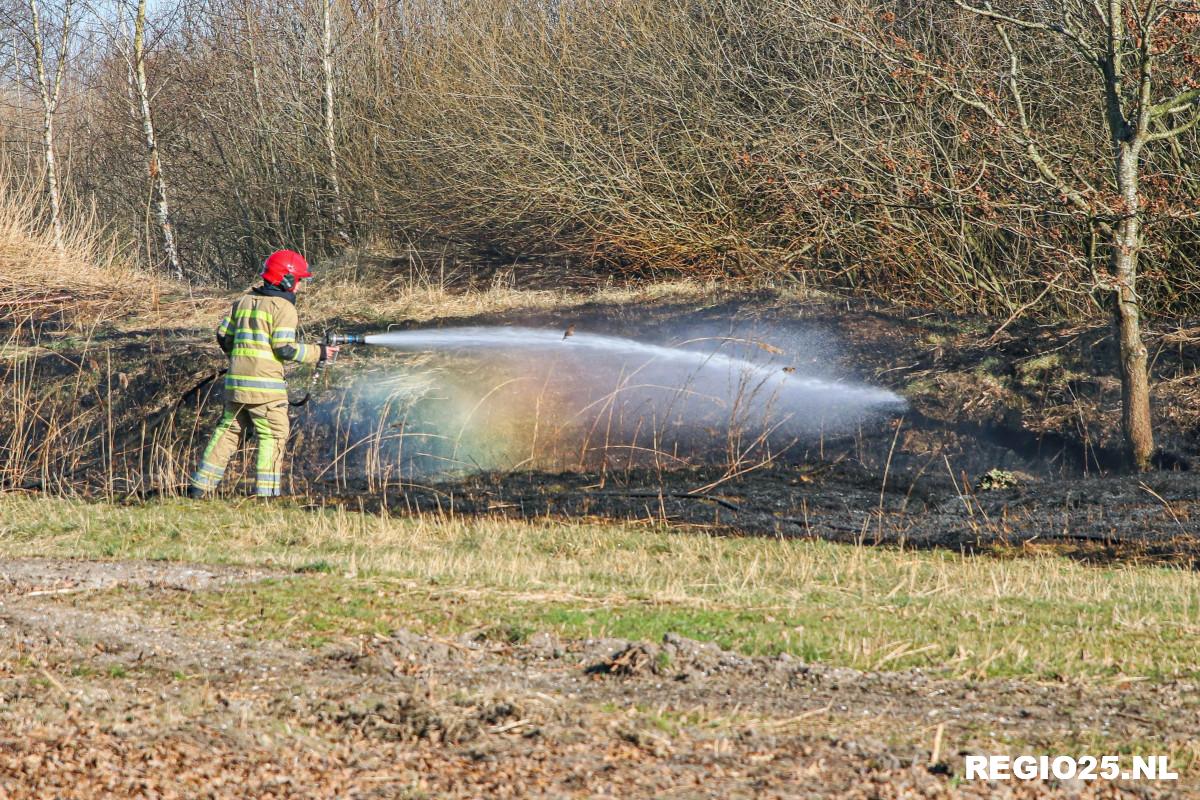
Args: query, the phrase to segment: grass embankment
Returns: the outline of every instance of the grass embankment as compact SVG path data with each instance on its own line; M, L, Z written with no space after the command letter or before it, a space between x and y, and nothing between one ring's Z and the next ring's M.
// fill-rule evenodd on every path
M175 501L124 507L12 496L0 499L0 555L172 560L264 565L292 573L288 578L163 599L161 593L117 590L88 601L140 608L198 626L234 624L246 634L317 644L344 636L411 628L450 634L479 629L516 641L539 629L569 637L606 636L655 639L668 630L751 654L791 653L808 660L867 669L931 668L953 676L1089 677L1140 676L1156 679L1195 677L1200 659L1200 576L1186 570L1151 566L1090 567L1054 557L1007 559L940 552L909 552L815 542L717 537L630 524L425 517L387 518L335 509L310 510L288 505Z
M301 320L309 337L316 337L324 328L382 328L399 323L419 324L439 320L515 312L561 311L565 315L584 304L640 304L666 300L695 301L728 296L730 289L711 282L684 280L606 286L547 289L521 288L499 285L483 288L463 288L422 278L410 282L407 275L389 276L380 266L370 267L366 277L358 271L358 254L352 254L303 291L298 303ZM132 314L117 323L117 329L123 332L201 331L206 338L241 290L225 292L206 291L183 296L177 291L158 306ZM379 256L363 255L362 261L378 260Z

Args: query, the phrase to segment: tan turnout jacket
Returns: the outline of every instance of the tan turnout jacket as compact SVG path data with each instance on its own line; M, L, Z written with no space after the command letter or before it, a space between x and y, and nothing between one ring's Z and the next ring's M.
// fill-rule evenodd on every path
M298 318L294 303L294 294L266 286L253 290L235 302L228 316L223 319L217 330L218 342L231 359L225 382L226 401L250 404L266 403L287 398L287 388L283 371L284 361L315 363L323 358L323 346L299 343L296 338Z

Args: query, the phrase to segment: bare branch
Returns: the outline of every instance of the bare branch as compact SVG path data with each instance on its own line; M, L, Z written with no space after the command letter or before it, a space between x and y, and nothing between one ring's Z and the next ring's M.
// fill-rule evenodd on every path
M1065 196L1076 209L1090 216L1095 216L1095 208L1073 187L1059 176L1042 154L1031 128L1023 96L1018 83L1019 61L1016 51L1002 21L995 20L994 24L1009 56L1010 66L1006 84L1017 111L1021 137L1027 156L1046 182Z
M990 19L995 22L1006 23L1025 30L1041 33L1054 34L1069 41L1088 62L1095 64L1097 60L1097 54L1082 36L1064 25L1041 23L1001 13L994 10L989 2L983 7L971 5L963 0L952 0L954 5L965 11Z
M1168 114L1184 112L1200 101L1200 86L1185 91L1168 100L1153 105L1150 109L1150 114L1154 119Z
M1139 64L1139 78L1137 112L1137 136L1139 140L1144 138L1148 132L1152 118L1152 96L1155 59L1153 48L1154 32L1151 21L1157 14L1157 0L1149 0L1144 14L1139 21L1141 42L1138 50Z
M1176 127L1162 130L1149 135L1145 138L1147 143L1176 138L1189 131L1200 126L1200 109L1197 109L1190 120Z
M61 30L61 37L57 57L52 92L54 104L57 108L63 81L65 76L67 60L70 47L72 0L65 0Z
M1108 33L1107 40L1108 56L1113 74L1118 85L1124 78L1124 49L1125 29L1122 4L1124 0L1109 0L1108 21Z

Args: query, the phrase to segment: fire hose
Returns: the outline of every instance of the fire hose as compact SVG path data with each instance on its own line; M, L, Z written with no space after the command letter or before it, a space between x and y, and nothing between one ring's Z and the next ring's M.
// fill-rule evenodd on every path
M289 400L289 406L294 407L301 407L306 405L322 376L326 367L336 359L336 353L329 358L320 360L315 367L304 394L299 400ZM348 345L365 344L365 336L361 334L344 334L333 332L326 332L324 339L324 345L338 347Z

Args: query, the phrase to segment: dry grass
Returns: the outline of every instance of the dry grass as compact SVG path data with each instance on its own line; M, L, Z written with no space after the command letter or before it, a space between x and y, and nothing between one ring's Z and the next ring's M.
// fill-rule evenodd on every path
M95 404L85 409L82 399L105 376L110 387L116 371L111 359L94 347L95 335L108 323L153 306L160 284L130 266L93 218L69 219L60 242L40 215L39 193L34 183L11 180L5 166L0 162L0 295L0 486L33 484L59 488L97 445L88 430L103 411Z
M9 496L0 500L0 554L7 556L142 558L263 565L324 574L220 599L217 606L253 603L255 617L265 602L292 624L319 610L326 624L347 632L395 623L406 614L443 629L483 624L552 628L569 635L605 634L649 639L671 630L751 652L793 652L805 658L864 668L932 667L963 676L997 675L1194 677L1200 654L1200 576L1185 570L1138 565L1099 569L1052 557L1006 560L941 552L908 552L800 541L682 534L646 525L419 516L394 519L334 509L312 511L285 505L168 502L127 507ZM359 595L371 613L351 614Z
M97 220L86 215L65 219L62 241L56 240L52 227L42 217L40 188L31 180L14 180L0 159L0 486L36 485L70 492L74 474L85 460L103 458L112 474L115 421L112 415L114 394L122 391L127 378L101 337L114 323L156 310L164 282L136 269Z
M327 279L321 275L302 292L298 304L301 320L313 337L315 331L343 326L385 326L397 323L417 323L511 312L560 310L565 311L591 303L615 305L649 303L663 300L698 301L726 296L730 290L714 281L685 279L568 289L518 288L503 280L482 288L460 288L447 281L427 277L391 276L376 272L368 276L337 270ZM154 307L146 307L115 322L116 327L123 332L135 332L208 330L214 327L240 292L201 291L162 296Z
M96 346L87 330L81 339L73 340L71 352L64 354L55 349L56 342L45 342L33 325L32 345L26 345L28 331L15 326L0 343L0 487L36 487L66 493L74 492L77 472L85 462L105 458L110 476L114 474L112 444L117 433L111 411L116 374L111 354ZM50 365L64 364L68 368L57 374Z
M62 242L56 242L53 232L41 217L38 188L30 181L13 181L5 167L0 166L0 251L0 321L12 324L28 319L57 317L82 329L114 319L152 304L159 290L159 283L133 268L122 255L115 242L93 217L79 217L67 221Z
M590 303L614 304L627 303L645 303L663 299L694 300L717 297L725 290L716 282L687 279L573 289L519 289L510 281L501 279L486 287L463 291L440 279L403 275L386 280L348 276L316 281L300 301L302 318L310 326L322 327L336 322L367 325L427 321L520 311L566 310Z

